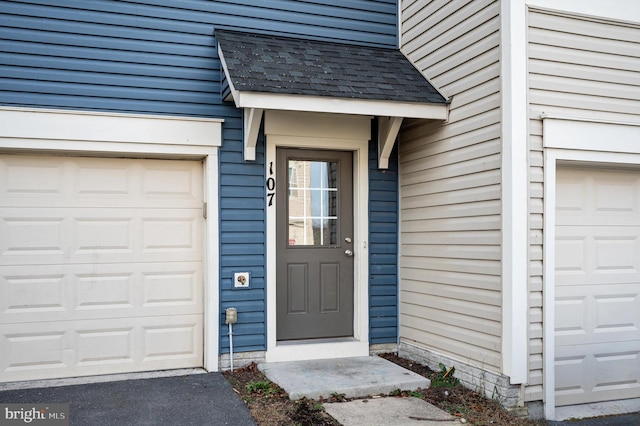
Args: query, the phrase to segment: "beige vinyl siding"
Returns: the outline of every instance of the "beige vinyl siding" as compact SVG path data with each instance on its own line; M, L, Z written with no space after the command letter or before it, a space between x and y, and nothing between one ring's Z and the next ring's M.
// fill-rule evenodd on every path
M452 98L450 119L446 124L441 122L409 121L404 125L399 138L401 197L401 267L400 338L404 342L495 371L501 368L501 195L500 89L499 2L490 0L458 1L406 1L402 2L402 50L444 95Z
M531 116L535 120L543 113L556 113L575 116L596 117L600 120L636 121L640 106L638 101L640 90L640 37L638 25L634 25L592 20L532 10L529 13L528 56Z
M528 314L529 328L529 355L528 366L529 372L525 394L525 401L534 401L541 400L543 396L543 378L542 374L543 362L543 329L542 322L543 312L542 308L543 294L543 254L542 250L543 228L543 165L542 142L542 121L530 120L529 129L531 134L529 144L530 149L529 160L529 227L530 231L529 240L530 247L529 260L529 310Z
M542 375L542 260L543 170L542 113L616 121L636 121L640 110L640 26L627 23L599 20L534 9L528 11L528 55L530 122L529 128L530 196L530 269L529 328L530 346L528 387L525 392L525 401L534 401L543 399Z

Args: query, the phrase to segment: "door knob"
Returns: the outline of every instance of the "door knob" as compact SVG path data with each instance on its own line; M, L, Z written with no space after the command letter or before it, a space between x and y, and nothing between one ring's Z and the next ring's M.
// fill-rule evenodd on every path
M350 257L353 256L353 251L348 249L346 250L344 251L346 252L344 252L346 256Z

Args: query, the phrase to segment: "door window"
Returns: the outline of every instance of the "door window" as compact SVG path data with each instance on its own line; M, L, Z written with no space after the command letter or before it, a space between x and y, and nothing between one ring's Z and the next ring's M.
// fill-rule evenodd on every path
M288 203L288 246L329 246L337 244L338 184L337 180L338 162L300 160L288 159L289 178Z

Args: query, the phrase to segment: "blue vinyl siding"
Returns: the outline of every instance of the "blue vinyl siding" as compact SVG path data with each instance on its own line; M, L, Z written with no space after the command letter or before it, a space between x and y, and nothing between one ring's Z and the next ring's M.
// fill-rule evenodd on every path
M389 47L396 45L396 0L309 1L279 0L260 2L249 0L210 1L206 0L168 0L142 1L84 0L48 1L0 1L0 104L5 105L216 117L227 117L229 106L220 102L220 68L213 32L214 27L222 26L248 30L272 31L282 34Z
M220 151L220 248L221 352L228 352L227 328L224 324L224 309L230 306L238 307L238 323L234 328L234 349L239 352L266 349L265 275L264 144L259 142L256 162L244 162L242 154L242 112L220 98L222 78L213 29L219 27L275 32L279 34L385 47L397 46L397 0L272 0L258 2L254 0L137 0L125 1L103 0L0 1L0 105L130 113L161 114L223 118L223 145ZM372 200L372 218L378 217L372 227L385 226L372 234L372 272L372 301L372 342L393 341L395 310L388 310L391 296L387 287L394 286L389 270L393 263L385 239L390 230L386 208L385 200ZM251 272L251 289L232 289L233 272ZM379 185L389 185L389 181L383 178Z
M371 142L369 152L369 234L369 255L370 331L370 344L393 343L397 342L398 264L398 187L397 148L393 151L387 170L378 170L377 165L377 145Z
M220 254L220 292L221 308L220 331L220 352L225 353L229 352L228 328L225 324L225 308L234 307L238 309L238 323L233 327L234 337L234 352L266 350L266 288L265 284L266 260L265 251L266 241L264 172L264 145L262 136L256 146L256 162L245 162L243 158L242 131L242 111L235 109L236 117L226 119L223 133L224 146L220 153ZM234 272L250 272L250 289L235 289L233 283Z

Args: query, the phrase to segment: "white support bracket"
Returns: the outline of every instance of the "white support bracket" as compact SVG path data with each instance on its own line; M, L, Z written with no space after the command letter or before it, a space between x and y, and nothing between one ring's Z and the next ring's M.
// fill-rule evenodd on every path
M263 109L259 108L244 108L244 161L255 161L256 157L256 148L259 130L263 113Z
M378 117L378 168L383 169L388 169L389 159L403 120L403 117Z

